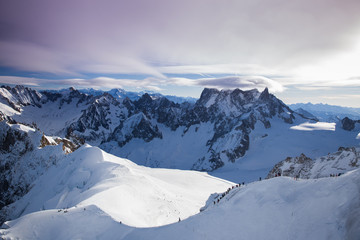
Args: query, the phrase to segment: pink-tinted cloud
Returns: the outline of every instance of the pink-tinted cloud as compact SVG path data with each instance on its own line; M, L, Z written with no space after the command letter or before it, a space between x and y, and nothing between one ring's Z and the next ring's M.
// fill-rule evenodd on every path
M324 59L335 58L338 53L353 52L353 47L360 42L360 0L293 0L259 0L243 1L187 0L179 1L157 0L152 1L140 0L105 1L85 0L65 0L61 1L33 0L31 1L0 1L0 66L13 68L20 71L53 73L68 78L84 78L83 74L92 73L102 77L111 74L145 74L171 82L165 75L169 73L190 73L203 74L222 73L227 75L238 74L253 76L279 74L292 77L297 69L309 69L305 66L315 66ZM325 66L318 74L329 70ZM307 75L307 80L317 79ZM224 83L219 85L227 85L228 78ZM359 73L354 70L353 76Z

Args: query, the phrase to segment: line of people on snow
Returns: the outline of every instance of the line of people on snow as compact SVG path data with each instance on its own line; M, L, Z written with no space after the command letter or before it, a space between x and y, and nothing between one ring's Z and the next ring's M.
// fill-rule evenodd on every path
M330 177L337 177L342 175L342 173L337 173L339 174L330 174Z
M245 185L245 182L241 182L243 183L235 184L237 185L230 187L232 188L228 188L226 192L222 193L219 198L218 198L214 201L213 202L214 206L216 203L220 203L218 202L223 198L228 194L229 194L229 193L232 189L241 187L241 185Z

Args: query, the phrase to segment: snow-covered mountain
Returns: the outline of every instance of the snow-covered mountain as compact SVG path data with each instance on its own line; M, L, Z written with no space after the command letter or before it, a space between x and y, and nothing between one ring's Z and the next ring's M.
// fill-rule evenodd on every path
M290 104L289 107L295 111L297 111L300 109L304 110L315 116L321 121L336 121L343 118L348 117L352 119L360 119L360 108L354 108L338 106L325 104L300 103L295 103L297 104Z
M217 203L210 202L205 210L193 216L175 223L161 227L143 228L136 228L123 223L119 223L119 219L95 205L78 204L77 206L65 209L48 209L27 214L13 221L6 222L0 232L0 236L5 239L122 239L126 240L139 239L217 239L316 239L320 240L339 239L357 240L360 235L360 222L359 218L360 208L360 169L344 174L336 178L323 178L319 179L297 180L287 177L279 177L256 182L232 189ZM143 205L137 200L130 205L143 210ZM141 190L147 192L141 183ZM111 161L109 168L115 165ZM103 198L105 202L109 202L108 198ZM76 191L83 191L84 187ZM79 184L75 180L74 185ZM115 205L113 200L111 206ZM151 188L151 184L146 187ZM88 176L84 174L80 176ZM90 183L86 182L86 186Z
M273 169L268 174L267 178L271 178L275 177L279 175L306 179L315 178L320 178L332 176L337 176L349 171L360 168L360 147L350 147L348 148L340 147L337 152L324 156L314 159L314 160L310 158L303 154L297 157L289 157L275 165Z
M68 139L46 136L36 129L20 124L10 124L3 121L0 124L0 170L0 210L5 206L10 204L20 198L30 190L34 181L47 170L50 166L55 165L67 154L72 152L79 147ZM0 223L6 218L7 211L0 211Z
M199 212L199 210L205 203L210 194L221 191L229 187L232 183L210 176L206 173L165 169L155 169L139 166L128 160L116 157L107 153L96 147L85 145L76 151L61 158L61 160L51 164L46 171L33 182L30 191L24 196L13 204L7 206L0 211L7 219L14 219L38 211L55 210L62 215L79 208L86 214L96 209L101 210L106 216L110 216L115 221L136 227L152 227L177 222L179 218L184 219ZM29 157L25 157L29 163L33 161ZM48 152L44 152L43 158L46 158ZM43 171L48 167L43 166Z
M359 156L360 122L348 118L333 122L319 122L306 110L295 112L266 90L262 92L254 91L205 89L196 103L176 103L164 97L155 97L145 93L135 101L127 97L119 99L108 93L84 93L72 88L60 91L37 91L19 86L13 88L2 87L0 93L0 170L0 213L1 221L7 220L0 230L0 238L9 239L185 239L282 239L355 239L359 236L360 190ZM170 168L204 170L211 171L212 176L203 172L178 170ZM247 183L264 176L272 168L268 180ZM280 171L283 177L270 178ZM319 157L338 148L338 152ZM237 183L246 182L240 185L222 179L230 179ZM328 175L342 173L338 178Z
M35 90L33 90L23 86L17 86L14 88L3 86L0 89L0 102L3 104L9 105L11 107L15 110L20 111L22 107L30 105L34 105L38 107L40 107L40 100L42 96L40 93Z
M326 123L318 122L310 114L294 112L266 89L262 92L256 90L244 91L239 89L227 90L205 89L196 103L176 103L164 97L153 97L146 93L134 102L128 98L119 100L109 93L88 95L72 88L60 91L45 91L39 92L19 86L2 88L3 100L0 104L1 118L10 118L18 122L40 128L45 134L68 138L77 143L87 142L119 157L125 157L143 166L212 171L214 175L234 181L253 180L261 176L265 177L268 171L280 160L303 153L312 158L334 151L341 146L357 146L360 140L356 138L359 133L356 127L350 131L345 131L341 122ZM35 100L21 103L13 93L21 92L21 89L26 89L27 95L38 96Z

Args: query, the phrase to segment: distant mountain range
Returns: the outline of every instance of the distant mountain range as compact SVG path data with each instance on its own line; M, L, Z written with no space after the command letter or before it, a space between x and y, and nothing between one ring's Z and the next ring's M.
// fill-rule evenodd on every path
M289 107L295 111L304 111L304 110L311 114L317 118L321 121L335 121L335 122L346 117L353 119L360 119L360 108L355 108L336 106L334 105L322 104L302 103L299 103L295 104L290 104Z
M195 103L197 99L198 98L188 97L182 97L170 95L165 95L152 91L143 91L137 92L127 91L123 89L120 88L112 89L108 91L97 90L90 88L88 89L79 89L78 91L89 95L98 96L103 94L106 92L113 96L114 98L118 100L122 100L126 98L128 98L133 101L137 100L143 95L146 93L154 99L164 97L171 101L175 103L179 103L188 102Z
M294 111L265 89L262 93L257 90L243 91L239 89L231 90L204 89L199 99L195 102L176 103L161 95L132 93L119 89L103 92L91 89L79 91L73 88L56 91L38 91L21 86L0 88L0 115L2 119L25 124L38 128L47 135L70 139L76 144L86 142L121 157L126 157L139 164L152 167L160 167L209 171L220 170L213 173L221 175L222 169L259 170L258 175L265 175L267 170L280 160L288 156L298 155L302 152L314 157L336 149L341 146L353 146L357 144L358 122L350 120L336 121L337 126L329 124L315 124L319 117L305 110ZM240 178L234 173L230 179ZM317 131L310 134L308 129Z

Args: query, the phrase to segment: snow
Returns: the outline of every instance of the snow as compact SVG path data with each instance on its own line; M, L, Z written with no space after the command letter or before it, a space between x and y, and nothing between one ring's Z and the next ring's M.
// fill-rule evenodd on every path
M358 168L360 164L359 158L360 148L353 148L352 152L351 150L343 150L342 152L338 152L321 157L314 160L314 165L311 170L311 177L313 178L326 177L332 174L338 175L337 174L346 172L350 170Z
M2 87L0 87L0 96L2 96L8 99L9 101L14 103L15 104L17 103L17 99L6 89Z
M164 169L152 169L139 166L128 160L119 158L106 153L98 148L87 145L82 147L73 153L66 156L56 165L49 168L47 172L38 179L28 194L9 207L14 210L9 217L14 218L41 210L46 210L68 208L86 208L90 205L94 205L110 216L117 222L121 221L125 224L136 227L152 227L177 222L179 217L184 219L199 212L200 208L204 205L210 194L222 191L233 184L230 182L210 176L206 173Z
M360 147L352 147L346 148L342 147L337 150L339 151L314 159L309 158L304 155L301 155L294 158L288 158L282 161L275 165L273 169L268 174L267 178L275 177L279 173L283 176L293 177L306 179L313 178L320 178L332 176L337 176L346 172L360 168Z
M213 124L209 123L202 123L200 124L192 125L186 131L186 127L181 126L174 132L162 124L158 124L159 130L162 134L162 139L156 138L149 142L145 142L144 140L135 138L125 145L120 148L116 142L109 142L101 145L100 147L106 151L114 155L127 158L136 163L144 166L183 169L183 170L190 169L196 161L207 153L208 149L206 146L207 141L213 137Z
M53 210L39 211L25 216L5 224L6 229L0 230L0 236L5 239L127 239L217 239L308 239L357 239L360 234L360 221L358 217L360 213L360 170L356 170L335 178L328 178L304 180L296 180L286 177L279 177L268 180L255 182L232 190L217 204L211 204L206 210L180 222L160 227L144 228L137 228L131 227L112 218L105 212L93 205L69 208L65 211Z
M336 123L322 122L316 122L314 123L306 122L299 125L290 127L290 129L304 131L325 130L323 131L335 131L335 129Z
M82 112L87 106L83 104L78 104L74 101L70 102L69 104L65 103L59 109L60 103L60 99L56 100L58 101L52 102L50 101L44 104L43 104L41 108L34 106L27 106L23 107L21 115L20 114L12 116L15 120L21 122L31 124L35 122L48 135L59 135L63 136L65 134L61 134L66 125L76 120L81 116Z
M216 101L216 98L219 96L217 94L213 94L210 99L206 102L205 107L208 108L213 105Z
M2 101L1 103L2 99L0 99L0 110L2 112L6 115L9 116L13 116L13 115L18 113L17 111L10 107L5 103L2 103Z
M327 154L333 152L337 151L340 146L346 147L359 146L359 139L356 139L357 132L350 132L336 126L335 131L330 130L314 131L303 131L291 129L291 126L298 126L305 123L298 120L293 124L284 128L283 120L275 118L271 120L271 128L265 128L261 122L256 123L255 128L250 135L250 142L249 149L242 158L233 163L225 162L225 166L210 173L211 175L234 182L248 182L257 180L260 177L265 178L274 165L288 157L293 157L298 156L302 153L313 159ZM324 126L333 126L331 124Z

